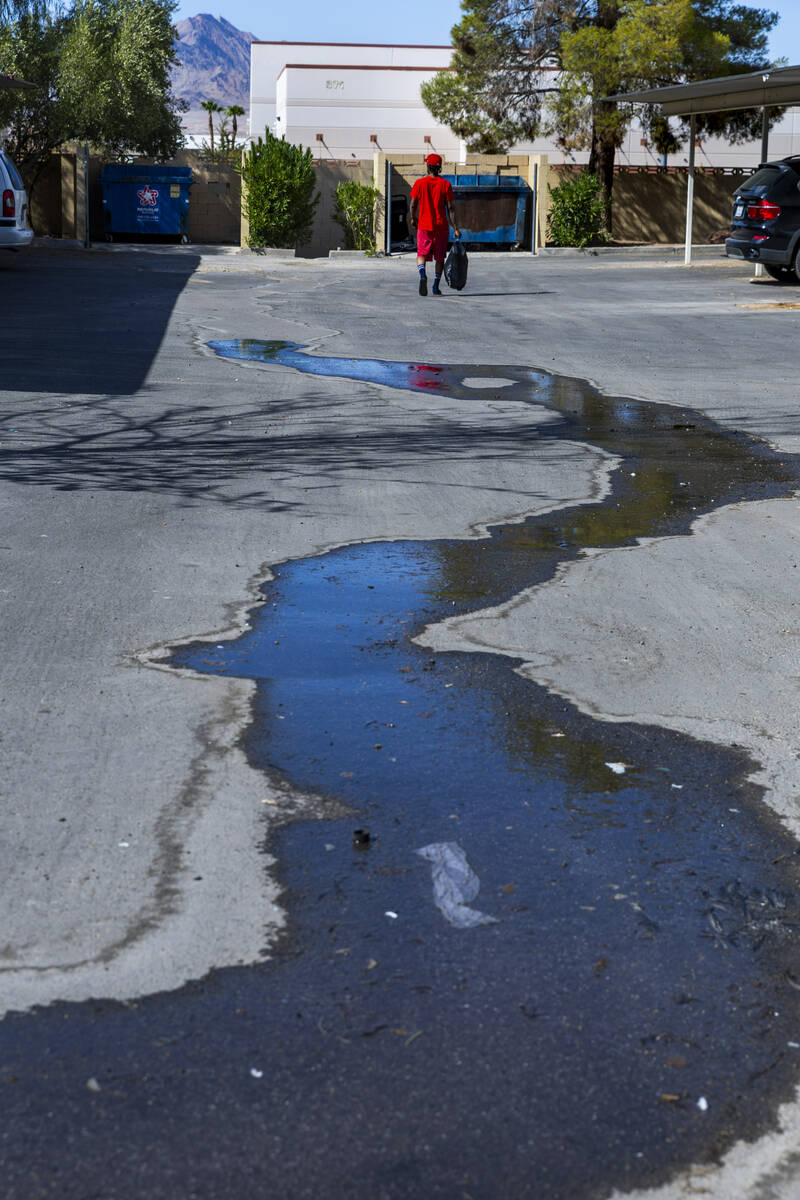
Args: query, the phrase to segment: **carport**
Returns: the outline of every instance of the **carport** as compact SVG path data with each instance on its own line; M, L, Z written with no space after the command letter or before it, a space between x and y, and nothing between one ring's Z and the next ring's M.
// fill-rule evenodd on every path
M768 109L800 104L800 66L789 66L743 74L608 96L603 99L620 103L658 105L664 117L679 116L690 118L690 130L686 222L685 262L688 266L692 260L692 238L694 195L696 133L696 115L714 112L734 111L751 108L761 108L763 113L761 151L761 163L768 159L769 128Z

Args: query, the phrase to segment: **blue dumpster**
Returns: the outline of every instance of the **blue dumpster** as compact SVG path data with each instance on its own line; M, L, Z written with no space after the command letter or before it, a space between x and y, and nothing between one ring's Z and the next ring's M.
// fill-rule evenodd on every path
M525 241L527 208L531 189L520 176L476 175L445 175L453 187L457 218L463 241L498 249L511 249L519 246Z
M178 236L182 242L188 242L188 211L192 172L190 167L148 166L137 164L107 164L102 169L100 177L102 192L104 230L107 241L111 241L115 235L139 235Z

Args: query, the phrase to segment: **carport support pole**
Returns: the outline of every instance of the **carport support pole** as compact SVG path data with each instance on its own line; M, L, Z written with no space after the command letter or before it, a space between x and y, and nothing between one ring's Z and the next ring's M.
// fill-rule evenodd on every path
M760 160L762 163L768 161L769 147L769 127L767 106L762 107L762 129L761 152ZM755 266L754 275L755 278L763 278L765 274L763 263L758 262Z
M696 129L696 115L691 113L690 122L690 139L687 184L686 218L685 255L685 265L690 265L692 260L693 211L694 197L695 153Z

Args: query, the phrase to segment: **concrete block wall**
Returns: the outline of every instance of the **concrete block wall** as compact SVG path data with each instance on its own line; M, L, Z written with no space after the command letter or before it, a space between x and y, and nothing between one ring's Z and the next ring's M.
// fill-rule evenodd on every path
M183 151L172 161L174 165L191 166L193 185L190 192L189 215L189 238L191 242L202 244L239 244L241 220L241 178L233 163L210 163L200 151Z
M615 177L612 213L612 234L615 241L653 243L682 243L685 237L686 203L688 172L683 168L674 172L641 174L634 171L621 171ZM712 236L730 227L733 193L750 172L731 173L699 171L695 175L695 190L693 215L693 242L700 244L708 242Z
M685 168L661 170L622 167L614 178L613 235L614 241L649 244L684 242L687 172ZM183 151L171 164L192 166L193 178L189 211L189 235L192 243L247 244L247 225L242 213L240 176L231 163L210 163L200 151ZM330 250L344 245L343 232L334 219L335 189L340 180L354 178L363 183L374 183L380 194L376 214L377 248L383 248L387 155L377 152L371 160L326 160L315 163L320 199L311 240L296 251L303 257L326 256ZM84 225L83 167L81 153L55 154L35 188L30 214L36 234L82 240ZM446 161L442 169L449 174L519 174L532 187L537 179L537 245L545 245L551 186L581 167L552 166L545 155L470 155L465 162ZM698 168L695 179L694 241L704 243L729 225L732 193L750 172ZM392 194L409 194L414 180L425 174L424 153L392 156ZM99 179L102 159L90 158L89 196L91 233L95 241L104 237Z
M327 256L330 250L345 247L345 237L343 229L334 218L336 188L340 182L353 179L362 184L372 185L373 167L371 161L341 160L319 162L315 164L318 192L320 199L316 210L314 228L311 241L297 248L297 256L306 257ZM383 243L378 243L379 250Z
M685 238L686 204L688 170L682 167L670 168L666 170L622 167L615 172L612 207L612 237L614 242L642 244L682 244ZM708 243L712 236L728 228L730 224L733 192L752 173L743 169L697 168L695 175L695 192L693 226L693 242L699 244ZM545 220L550 207L550 187L555 188L561 180L581 171L582 167L559 167L548 170Z
M165 165L189 166L192 171L189 211L189 240L201 244L239 244L241 196L240 177L232 163L210 163L201 151L183 151ZM81 240L84 236L85 202L83 191L83 159L81 151L56 154L36 187L31 209L34 232L41 235ZM104 235L100 174L104 160L92 155L89 164L89 197L91 238L103 241ZM155 159L143 158L138 160L143 166L155 164Z

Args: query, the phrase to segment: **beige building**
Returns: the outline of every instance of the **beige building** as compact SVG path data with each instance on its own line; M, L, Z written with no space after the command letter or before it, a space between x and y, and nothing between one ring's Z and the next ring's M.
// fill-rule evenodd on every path
M378 44L253 42L251 48L250 131L254 139L266 129L294 143L310 147L320 159L371 158L375 151L413 152L428 144L450 159L459 153L459 140L445 127L436 123L421 103L420 84L448 67L452 53L451 46L395 46Z

